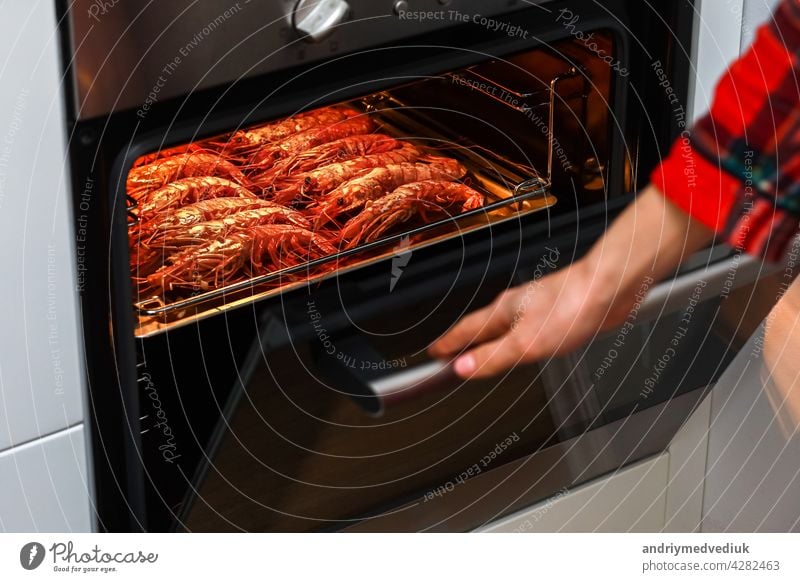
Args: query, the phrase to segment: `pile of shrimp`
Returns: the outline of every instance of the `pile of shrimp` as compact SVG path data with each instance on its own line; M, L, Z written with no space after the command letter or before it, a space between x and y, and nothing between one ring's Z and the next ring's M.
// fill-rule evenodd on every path
M408 222L426 223L484 206L484 196L464 183L468 170L455 159L432 154L413 143L384 134L370 116L345 106L333 106L302 113L283 120L183 146L162 150L139 159L127 176L127 192L130 202L129 243L132 273L140 296L182 297L301 264L381 239ZM309 276L306 272L286 278Z

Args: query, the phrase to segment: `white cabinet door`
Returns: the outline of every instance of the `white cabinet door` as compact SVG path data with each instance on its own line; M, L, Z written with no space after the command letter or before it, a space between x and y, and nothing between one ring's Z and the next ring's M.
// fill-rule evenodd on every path
M565 491L545 501L492 524L481 530L488 532L647 532L660 531L664 526L669 468L669 453L663 454L636 464L570 491Z
M670 460L668 490L664 532L693 532L700 531L702 520L702 511L711 406L711 396L707 395L670 443L669 452Z
M77 426L39 440L0 453L0 531L9 532L86 532L92 529L90 497L86 466L85 436L83 426Z
M708 457L703 504L703 533L726 532L800 532L800 383L797 376L799 347L797 323L799 319L800 280L796 280L768 318L769 326L763 325L749 341L719 380L713 391L710 434L708 440Z
M78 326L77 256L69 191L64 104L56 25L55 2L33 2L16 1L3 3L0 19L0 83L0 274L0 304L3 310L0 326L0 451L74 425L83 420L83 375Z

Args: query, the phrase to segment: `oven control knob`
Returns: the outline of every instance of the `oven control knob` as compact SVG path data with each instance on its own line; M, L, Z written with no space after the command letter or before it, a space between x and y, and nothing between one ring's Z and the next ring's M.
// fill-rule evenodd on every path
M307 40L311 42L318 42L334 31L335 27L344 22L349 15L350 7L346 0L300 0L295 6L292 19L295 30Z

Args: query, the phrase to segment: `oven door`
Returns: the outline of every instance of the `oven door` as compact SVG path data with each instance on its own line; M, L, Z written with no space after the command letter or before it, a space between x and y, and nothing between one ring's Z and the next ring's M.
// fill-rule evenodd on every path
M424 348L466 310L489 302L496 291L516 282L497 274L474 281L436 287L429 279L401 278L395 288L406 298L401 304L370 307L362 295L370 290L338 289L333 295L307 294L286 302L280 309L252 310L248 321L230 325L258 326L259 334L243 367L241 383L230 398L210 455L194 478L190 493L175 510L177 527L192 531L314 531L346 528L362 531L472 530L493 519L661 451L734 354L738 345L726 318L721 316L726 293L759 277L758 268L742 267L728 283L730 262L722 261L707 269L694 270L665 285L641 288L640 299L623 328L599 337L583 351L537 365L521 366L501 378L464 382L431 370ZM537 277L559 262L557 246L539 247ZM387 398L379 392L388 385L402 398ZM343 327L336 320L342 305L350 325ZM357 309L347 310L348 299L358 295ZM389 286L392 272L385 272L385 284Z
M502 413L505 428L494 432L475 452L461 455L461 471L440 477L407 503L368 514L345 530L359 532L414 531L467 531L485 527L503 517L559 496L591 481L664 452L675 435L745 343L770 308L778 283L774 275L780 270L717 248L700 252L674 280L651 286L646 280L624 326L602 335L574 354L518 370L510 389L517 400ZM488 407L478 407L482 412L480 427L489 426L496 418ZM509 380L497 378L488 389L506 388ZM418 432L421 438L434 432L431 426ZM462 435L463 443L475 435ZM428 470L428 476L433 479L437 472ZM535 399L540 407L530 408Z

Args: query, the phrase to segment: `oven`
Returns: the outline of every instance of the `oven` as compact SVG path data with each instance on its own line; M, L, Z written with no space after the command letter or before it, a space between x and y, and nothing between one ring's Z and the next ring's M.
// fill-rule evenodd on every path
M72 118L71 150L79 277L87 365L98 520L102 530L196 531L467 530L661 451L736 350L735 328L720 315L720 288L730 292L748 277L740 271L729 285L725 249L713 248L682 271L666 296L643 287L638 311L624 329L601 336L575 356L518 368L500 378L463 383L425 353L426 346L458 319L514 284L534 285L539 278L579 258L625 205L686 123L693 8L691 1L648 5L632 0L477 3L468 0L162 3L77 1L62 7ZM274 182L254 185L259 151L280 142L237 142L285 123L300 125L324 111L369 124L361 131L416 149L425 160L448 159L463 168L457 183L480 195L480 204L419 212L355 240L327 234L328 248L312 254L313 242L280 243L269 267L247 263L226 271L212 251L169 279L162 270L178 262L142 233L148 216L130 180L138 168L186 153L210 151L245 173L262 200L276 196ZM305 173L282 202L302 215L314 210ZM716 278L695 274L710 263L718 264ZM364 208L330 221L341 228ZM271 150L280 163L293 152ZM155 267L141 257L155 248ZM680 348L671 345L680 329Z

